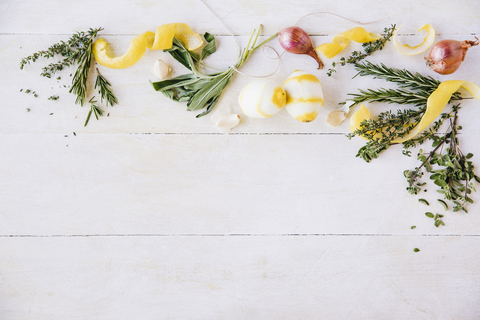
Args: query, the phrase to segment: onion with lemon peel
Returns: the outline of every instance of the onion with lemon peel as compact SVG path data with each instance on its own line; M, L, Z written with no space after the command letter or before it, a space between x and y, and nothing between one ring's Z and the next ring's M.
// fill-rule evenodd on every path
M93 45L93 53L97 62L102 65L110 68L119 69L130 67L138 62L143 56L147 48L153 50L159 50L170 49L173 43L173 39L176 38L183 42L187 49L191 51L200 48L204 42L200 35L192 31L190 27L184 23L173 23L163 25L158 27L155 33L148 31L136 37L132 40L126 53L121 56L113 56L112 51L109 44L102 38L97 39Z
M325 43L317 47L315 51L320 52L328 58L333 58L343 50L348 44L351 40L360 43L365 43L374 41L380 39L382 35L367 32L363 27L356 27L346 31L338 35L333 38L332 43Z
M246 116L254 118L269 118L276 114L285 106L286 100L286 96L284 88L272 80L266 79L257 79L247 84L241 92L238 101L243 112Z
M396 49L401 53L405 55L410 56L417 55L426 51L429 47L433 45L435 38L435 29L428 24L425 24L418 30L419 32L423 30L427 32L427 34L424 39L422 43L413 47L407 44L401 44L398 40L397 34L401 27L400 25L395 32L393 38L393 42Z
M324 103L323 93L321 84L317 77L314 76L303 71L297 70L286 79L283 84L287 97L285 107L289 114L297 120L305 123L314 121Z

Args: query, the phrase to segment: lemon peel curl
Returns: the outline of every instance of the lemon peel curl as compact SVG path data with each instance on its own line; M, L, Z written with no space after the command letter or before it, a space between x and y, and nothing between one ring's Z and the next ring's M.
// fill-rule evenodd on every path
M360 43L364 43L373 41L379 39L381 36L377 34L369 33L362 27L356 27L346 31L334 37L332 43L325 43L317 47L316 50L322 53L328 58L333 58L345 48L348 44L350 40Z
M142 57L147 49L155 50L168 49L172 47L174 37L178 39L184 43L187 49L191 51L199 48L204 43L200 35L192 31L190 27L184 23L172 23L163 25L158 27L155 33L148 31L139 35L132 40L126 53L121 56L113 56L111 51L110 45L102 38L97 39L93 45L93 53L97 62L106 67L117 69L127 68L138 62Z
M407 44L403 45L398 41L397 34L401 26L395 31L393 38L393 42L396 49L401 53L405 55L410 56L417 55L426 51L429 47L433 45L435 38L435 29L428 24L424 24L418 31L426 30L427 34L424 39L424 41L420 44L412 47Z
M407 141L413 138L427 127L439 116L440 116L451 97L461 87L467 90L472 96L478 100L480 100L480 87L473 83L461 80L448 80L440 83L436 90L428 97L425 113L420 121L408 134L391 142L395 144ZM353 133L357 129L361 129L361 123L365 120L370 119L370 114L367 108L362 104L361 108L354 113L350 120L350 129Z

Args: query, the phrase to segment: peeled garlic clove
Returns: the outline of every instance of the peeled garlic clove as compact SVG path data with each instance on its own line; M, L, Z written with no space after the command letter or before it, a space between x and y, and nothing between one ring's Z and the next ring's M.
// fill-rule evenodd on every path
M246 116L254 118L267 118L272 116L279 112L284 107L286 100L285 90L278 84L275 81L266 79L257 79L246 85L240 94L238 101L243 112Z
M164 62L161 60L157 60L154 65L154 72L156 76L163 80L163 79L167 77L167 76L171 70L169 66Z
M329 125L333 127L337 127L339 125L345 120L347 115L346 112L338 110L331 112L327 117L326 121Z
M216 126L223 129L227 129L229 130L235 127L239 124L240 120L240 116L237 114L228 114L221 116L216 123Z
M291 76L287 78L283 84L287 97L287 99L285 107L289 114L293 116L297 120L303 122L310 122L316 119L318 113L324 103L322 87L320 82L314 75L306 73L297 69Z

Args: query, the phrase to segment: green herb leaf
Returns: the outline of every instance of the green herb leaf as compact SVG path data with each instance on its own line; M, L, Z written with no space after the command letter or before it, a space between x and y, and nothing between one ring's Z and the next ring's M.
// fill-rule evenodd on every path
M445 211L449 210L448 209L448 206L446 202L444 200L438 199L436 200L443 206Z
M417 200L419 201L419 202L424 204L428 206L429 206L429 202L426 200L422 198L421 198Z
M426 212L425 215L430 218L434 218L434 217L433 213L429 212Z
M413 250L414 252L418 252L421 250L417 248L414 248Z
M209 56L210 55L216 52L216 45L214 36L206 32L204 35L205 40L207 41L207 45L203 48L200 56L200 60L202 60Z

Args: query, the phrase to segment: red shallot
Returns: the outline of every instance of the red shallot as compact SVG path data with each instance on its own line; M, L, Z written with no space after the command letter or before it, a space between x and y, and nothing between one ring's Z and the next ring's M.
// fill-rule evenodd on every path
M479 40L476 36L476 41L469 41L443 40L434 45L434 46L427 57L425 57L426 63L430 67L436 72L443 75L451 74L455 72L460 66L462 62L465 58L467 52L470 47L475 46L479 44Z
M306 54L312 57L317 61L318 65L318 69L321 69L325 66L318 56L313 47L310 39L306 32L302 29L296 26L292 26L284 29L278 32L278 38L281 45L287 52L298 54Z

